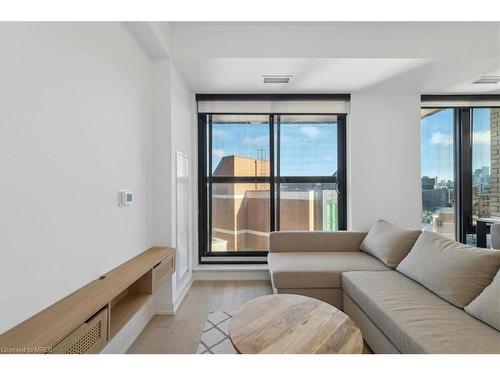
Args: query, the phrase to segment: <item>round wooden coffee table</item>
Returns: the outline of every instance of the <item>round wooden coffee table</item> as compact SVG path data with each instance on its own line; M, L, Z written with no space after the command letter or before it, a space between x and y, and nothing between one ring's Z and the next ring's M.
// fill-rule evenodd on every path
M231 319L229 325L229 334L231 341L238 352L244 354L284 353L291 354L310 354L319 353L360 354L363 349L363 340L360 330L348 316L338 309L320 300L298 295L279 294L265 296L254 299L243 305Z

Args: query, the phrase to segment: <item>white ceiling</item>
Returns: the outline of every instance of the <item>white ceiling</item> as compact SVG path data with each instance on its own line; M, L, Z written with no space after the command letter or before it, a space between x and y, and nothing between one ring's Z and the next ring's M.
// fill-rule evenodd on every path
M394 76L430 63L425 59L366 59L333 59L329 58L319 59L306 58L294 59L278 59L272 58L260 59L254 58L232 59L224 58L222 59L190 60L181 63L178 68L188 82L197 92L204 93L268 93L272 92L277 93L297 92L304 93L342 93L366 89ZM294 76L289 84L263 84L262 74L282 74Z
M351 93L361 91L434 94L443 93L479 93L500 94L500 84L490 85L472 85L473 81L484 75L500 75L500 23L485 22L451 23L379 23L367 22L349 23L343 22L291 23L233 22L229 23L205 22L176 22L168 25L171 42L170 55L180 72L196 93ZM294 76L290 84L264 84L261 76L265 74L285 74Z

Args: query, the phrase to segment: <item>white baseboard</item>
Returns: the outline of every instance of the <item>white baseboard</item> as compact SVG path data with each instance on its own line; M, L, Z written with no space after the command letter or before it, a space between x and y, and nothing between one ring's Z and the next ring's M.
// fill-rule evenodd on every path
M208 270L199 269L193 271L194 276L194 280L198 281L207 280L205 281L242 280L270 280L270 275L268 270L225 270L221 269L215 270Z
M103 354L124 354L129 348L143 330L154 315L154 308L153 299L151 296L142 307L137 312L111 340L104 348L101 352Z
M175 315L176 312L182 303L184 299L191 287L193 282L194 277L191 277L189 281L185 283L182 289L178 294L176 300L172 303L167 305L167 309L165 310L157 310L155 311L155 315Z

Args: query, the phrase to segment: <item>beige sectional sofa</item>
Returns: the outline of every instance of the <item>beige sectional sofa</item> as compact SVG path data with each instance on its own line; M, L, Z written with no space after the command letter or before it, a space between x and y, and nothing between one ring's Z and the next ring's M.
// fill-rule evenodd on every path
M271 234L268 261L274 293L300 294L323 300L345 311L359 326L367 343L375 353L500 353L500 251L479 249L463 245L431 233L404 229L380 220L368 233L362 232L275 232Z

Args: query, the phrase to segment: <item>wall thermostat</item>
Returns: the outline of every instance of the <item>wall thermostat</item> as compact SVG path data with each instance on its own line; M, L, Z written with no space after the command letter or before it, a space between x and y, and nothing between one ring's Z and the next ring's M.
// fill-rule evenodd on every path
M131 204L133 200L133 193L130 191L121 190L119 193L119 205L122 206L126 206Z

